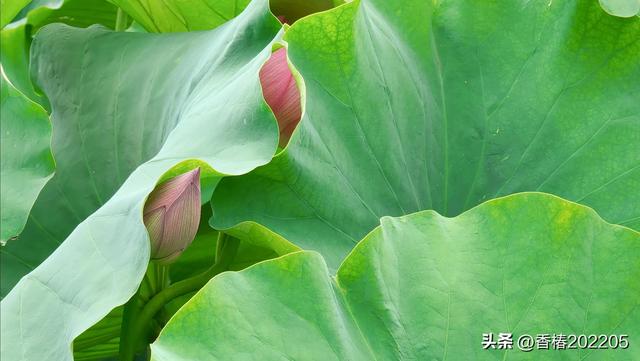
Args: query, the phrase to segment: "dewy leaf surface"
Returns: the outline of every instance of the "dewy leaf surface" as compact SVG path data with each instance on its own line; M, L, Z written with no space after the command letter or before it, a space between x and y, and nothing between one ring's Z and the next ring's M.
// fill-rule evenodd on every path
M213 226L240 235L250 226L254 237L266 228L305 249L319 250L334 270L350 249L386 215L396 216L431 208L445 215L456 215L485 200L520 191L544 191L593 207L604 219L640 230L640 101L640 18L622 19L605 14L596 1L525 1L452 0L437 2L414 0L405 1L363 0L299 20L286 34L290 57L306 83L306 112L287 149L270 163L247 176L223 180L213 196Z
M42 189L53 174L55 165L50 147L51 141L51 125L46 111L40 106L30 100L16 89L5 78L4 72L0 75L1 97L0 135L1 153L1 175L0 188L1 204L0 243L4 246L8 239L18 236L24 227L32 207Z
M51 101L54 130L54 155L58 157L60 184L69 182L74 196L79 197L87 208L72 208L79 213L103 201L105 205L79 224L47 260L21 280L3 300L1 310L2 360L71 360L71 341L118 305L123 304L135 291L145 271L149 257L149 239L142 221L142 208L146 197L160 177L171 167L185 160L199 160L204 175L242 174L269 161L277 145L277 124L262 97L258 74L260 67L270 54L272 42L281 27L269 12L266 1L256 1L235 19L213 31L171 34L115 33L102 28L76 29L61 25L50 25L41 30L34 44L34 71L39 83ZM41 213L33 212L38 219L68 224L60 213L43 207ZM57 199L72 196L53 187L47 196ZM110 199L109 186L124 180L123 184ZM97 167L109 167L102 177L95 177Z
M637 360L637 352L632 349L604 350L545 350L529 353L516 350L482 350L482 333L513 332L514 339L523 334L553 333L574 334L629 334L630 345L640 343L640 267L640 232L606 223L592 209L543 193L521 193L485 203L454 218L446 218L431 210L398 218L384 217L380 225L362 241L345 260L334 279L321 256L314 252L300 252L262 263L236 273L224 273L214 278L175 315L152 346L153 360L160 361L251 359L258 354L261 360L558 360L574 360L588 356L598 360Z

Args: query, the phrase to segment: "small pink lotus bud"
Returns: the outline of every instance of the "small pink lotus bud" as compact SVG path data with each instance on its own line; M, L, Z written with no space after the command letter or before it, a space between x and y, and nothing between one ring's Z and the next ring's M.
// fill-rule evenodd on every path
M287 62L286 48L280 48L273 53L268 61L265 63L260 72L260 79L264 97L277 119L280 131L280 146L283 147L287 144L293 131L299 122L301 117L300 93L295 80Z
M191 171L175 177L157 186L150 194L144 206L143 219L151 240L151 259L166 264L170 263L174 260L190 245L196 234L200 220L201 205L200 198L201 194L199 177L201 169L197 168Z

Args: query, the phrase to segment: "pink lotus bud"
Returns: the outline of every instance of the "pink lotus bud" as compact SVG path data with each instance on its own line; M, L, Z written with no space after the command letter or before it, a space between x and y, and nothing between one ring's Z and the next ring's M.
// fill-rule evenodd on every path
M280 48L273 53L268 61L265 63L260 72L260 79L264 97L274 114L278 122L280 131L280 146L285 147L293 131L299 122L301 117L300 93L295 80L288 65L286 52L286 48Z
M178 257L191 243L195 236L199 226L201 207L200 197L201 193L200 186L200 168L191 171L175 177L159 185L152 191L147 200L144 208L143 219L151 240L151 259L166 264L170 263Z

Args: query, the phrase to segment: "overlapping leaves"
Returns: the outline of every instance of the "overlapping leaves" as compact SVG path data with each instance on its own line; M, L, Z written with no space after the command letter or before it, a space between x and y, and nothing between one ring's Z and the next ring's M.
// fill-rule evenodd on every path
M178 0L150 1L144 0L109 0L121 8L148 31L153 32L176 32L206 30L211 29L224 23L235 17L249 4L250 0L227 0L223 1L211 0L192 0L188 1ZM333 5L342 4L343 0L307 0L303 1L291 0L270 0L271 10L275 15L281 17L288 22L292 22L302 17L316 12L330 9Z
M250 1L246 0L218 1L207 0L179 1L172 0L166 1L124 0L110 0L127 13L147 30L153 32L171 32L205 30L214 28L230 20L240 13Z
M280 25L269 13L266 1L256 1L234 20L210 32L157 35L137 33L115 33L99 27L82 30L60 25L47 26L41 30L32 49L34 74L52 103L53 149L59 165L56 176L41 196L56 199L52 203L70 211L47 210L45 201L39 214L37 209L31 214L51 227L32 227L33 231L51 237L47 229L63 232L72 220L64 216L70 212L88 212L97 205L105 204L78 225L47 260L18 283L2 302L2 359L71 359L70 344L75 337L133 295L145 271L149 257L148 235L142 221L142 208L145 198L160 177L173 166L186 160L195 159L208 177L219 177L223 174L241 174L269 161L277 145L277 124L261 96L258 71L269 54ZM75 205L56 202L61 199L74 199ZM107 169L98 179L94 167ZM121 181L125 183L111 196Z
M55 165L50 149L51 126L47 115L44 109L30 100L9 83L3 71L0 76L1 96L1 150L2 156L1 205L1 224L0 243L4 246L6 241L17 236L23 229L38 194L52 175Z
M211 225L241 236L273 232L306 249L319 250L334 269L359 239L377 225L379 217L400 215L432 208L444 215L455 215L483 201L519 191L544 191L594 207L606 220L640 229L640 185L640 101L640 19L620 19L604 13L595 1L544 2L443 1L437 5L429 1L392 2L379 0L362 0L299 21L286 33L291 58L305 80L307 96L305 115L287 149L266 166L244 177L223 180L213 197L214 216Z
M334 280L321 256L314 252L293 253L237 273L222 274L212 280L174 316L152 347L154 361L201 361L250 359L259 354L261 360L494 360L498 359L531 360L572 360L589 356L602 360L637 360L637 353L630 349L592 350L552 350L530 353L514 350L482 350L480 336L488 332L514 333L514 339L523 334L554 333L571 334L626 334L630 345L640 341L640 298L640 233L604 222L591 209L551 196L538 193L525 193L487 202L455 218L445 218L430 210L399 218L384 217L381 225L362 240L340 267Z
M47 98L33 88L29 73L29 48L33 37L41 27L50 23L61 22L77 27L87 27L94 24L100 24L114 29L115 24L117 8L105 0L35 0L30 2L28 6L22 9L11 24L1 30L0 35L2 40L0 44L2 63L8 77L17 89L21 91L28 97L44 106L48 106Z

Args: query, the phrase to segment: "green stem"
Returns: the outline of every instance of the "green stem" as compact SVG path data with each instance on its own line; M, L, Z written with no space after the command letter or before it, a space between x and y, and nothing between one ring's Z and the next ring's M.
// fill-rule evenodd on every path
M98 335L90 338L75 340L73 344L74 352L78 351L82 351L98 345L104 344L106 342L114 339L118 337L121 333L121 329L119 324L111 329L103 331Z
M226 244L228 239L229 239L227 235L223 232L219 232L218 235L216 246L216 250L215 254L214 263L215 264L219 263L223 257L223 248Z
M118 8L115 26L115 31L124 31L127 29L128 17L126 13L120 8Z
M228 269L238 249L239 241L228 237L224 233L220 233L221 236L218 239L218 243L224 243L221 247L221 256L215 264L205 272L195 276L175 283L164 289L154 296L144 307L138 320L143 323L148 323L163 306L172 300L183 295L197 290L201 288L214 276Z
M155 284L155 280L152 280L149 269L143 278L143 283L140 287L145 289L146 292L150 294L154 293L156 288Z
M113 359L114 357L118 357L117 351L110 349L103 350L99 350L93 351L94 350L86 351L82 351L78 354L74 355L74 360L77 361L94 360Z
M135 355L135 350L143 343L148 343L149 330L151 323L155 315L168 303L174 299L181 296L198 290L204 286L208 281L216 275L228 269L237 252L239 244L239 240L232 238L221 232L218 238L216 261L212 267L200 274L184 280L175 283L163 289L156 294L137 312L130 312L132 319L123 319L123 333L125 325L130 328L127 333L135 340L129 341L126 345L133 350L122 349L122 342L121 345L121 361L127 361L132 360ZM125 314L127 309L128 303L125 307Z
M159 292L168 286L169 265L164 265L156 263L154 265L154 273L156 277L156 284L157 286L153 293L155 294Z
M136 322L143 305L140 296L140 287L132 298L125 304L124 309L120 335L119 354L121 361L131 361L135 359L136 351L139 347L139 335L133 332L133 326Z

